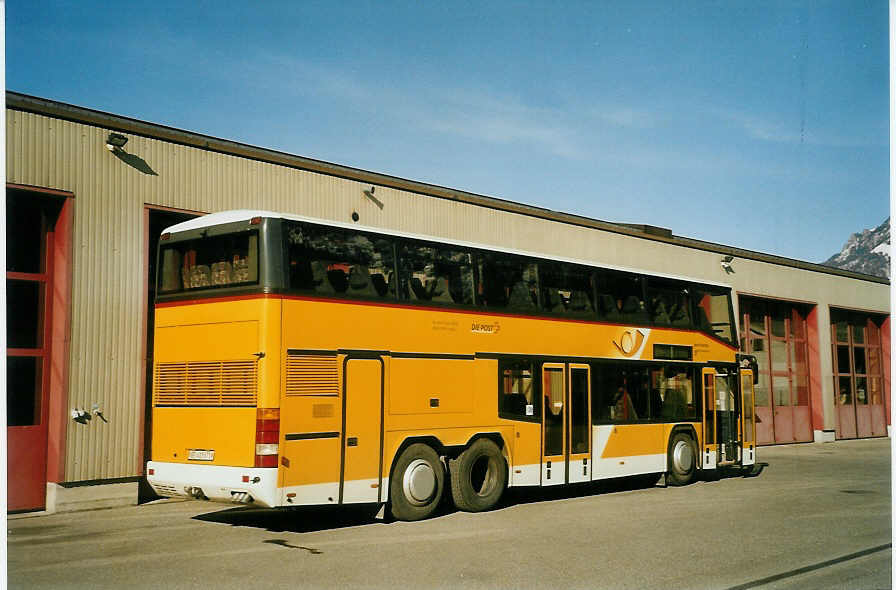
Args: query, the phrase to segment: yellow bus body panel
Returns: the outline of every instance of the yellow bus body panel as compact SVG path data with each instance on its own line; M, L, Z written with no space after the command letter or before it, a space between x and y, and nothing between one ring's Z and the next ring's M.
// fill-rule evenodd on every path
M254 441L256 408L161 407L155 409L153 420L152 456L154 461L181 463L236 466L254 466ZM214 461L188 461L189 449L214 450Z
M158 378L154 386L152 460L159 461L250 467L254 465L256 408L278 408L280 379L279 363L280 335L279 322L281 303L277 298L253 298L232 301L192 302L188 304L158 306L155 315L155 366L170 364L248 362L254 363L256 380L254 401L241 402L239 407L231 407L203 398L196 402L187 395L184 402L176 402L172 405L160 404ZM188 461L188 449L214 450L214 461ZM208 377L193 384L193 389L216 392L215 384Z
M602 458L609 458L657 454L666 452L667 441L664 424L619 424L614 426L611 434L602 454Z
M495 433L502 438L511 467L541 463L541 424L500 419L497 414L498 394L497 360L488 354L531 355L586 359L653 360L654 343L692 347L694 363L735 361L734 348L704 334L682 330L609 325L570 319L535 318L475 310L420 309L395 302L361 302L257 295L240 299L163 305L156 310L156 363L257 358L258 373L257 408L280 408L280 487L339 482L342 469L343 439L352 433L343 432L345 377L342 372L345 359L382 350L382 397L349 398L349 403L362 403L349 411L383 420L382 477L386 478L402 444L409 438L436 438L443 446L463 446L480 433ZM186 462L184 450L211 446L216 450L214 465L253 465L255 408L199 408L155 407L153 415L153 460ZM335 357L339 368L336 391L328 395L286 395L286 360L290 349ZM608 458L665 453L672 426L668 424L619 425L602 453ZM350 466L351 477L372 478L376 466ZM284 439L287 433L302 435L330 433L326 436Z

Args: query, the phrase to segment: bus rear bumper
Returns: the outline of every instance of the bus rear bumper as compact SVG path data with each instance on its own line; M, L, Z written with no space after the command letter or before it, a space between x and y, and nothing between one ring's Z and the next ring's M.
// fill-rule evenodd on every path
M248 504L265 507L275 507L279 505L279 491L277 487L277 468L255 468L171 463L150 461L147 465L147 481L157 494L164 497L190 497L228 503Z

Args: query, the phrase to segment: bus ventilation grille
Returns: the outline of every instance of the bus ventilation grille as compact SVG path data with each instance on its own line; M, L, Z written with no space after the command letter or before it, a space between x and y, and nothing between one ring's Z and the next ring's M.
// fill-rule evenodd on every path
M231 361L188 362L174 363L157 363L154 395L155 405L194 406L256 406L257 364L255 360L237 360Z
M287 355L286 371L286 396L315 395L338 396L339 390L338 359L334 356L296 355L291 354Z

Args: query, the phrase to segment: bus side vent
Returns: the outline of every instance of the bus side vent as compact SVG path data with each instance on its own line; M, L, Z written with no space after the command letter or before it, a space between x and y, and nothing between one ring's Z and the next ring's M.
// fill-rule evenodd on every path
M286 365L286 396L314 395L339 396L339 381L338 360L336 356L310 355L300 355L288 354Z
M154 396L156 406L255 406L257 387L257 362L253 360L235 360L229 361L185 362L175 363L157 363L156 368Z

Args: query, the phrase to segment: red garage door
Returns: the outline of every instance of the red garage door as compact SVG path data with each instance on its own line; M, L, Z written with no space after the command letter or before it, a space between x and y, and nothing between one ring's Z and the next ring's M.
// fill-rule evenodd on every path
M47 472L49 393L51 378L51 357L55 226L64 199L24 190L8 190L6 207L7 253L6 283L7 295L7 387L8 511L38 510L45 506Z

